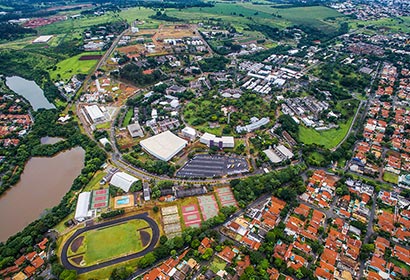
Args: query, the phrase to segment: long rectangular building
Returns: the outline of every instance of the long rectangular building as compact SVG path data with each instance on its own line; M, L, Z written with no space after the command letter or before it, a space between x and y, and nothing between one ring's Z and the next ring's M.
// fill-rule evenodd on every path
M226 136L218 137L212 134L208 133L205 133L201 136L200 141L200 142L208 146L208 147L212 147L214 146L220 148L218 149L229 148L233 148L234 146L234 137L230 136Z

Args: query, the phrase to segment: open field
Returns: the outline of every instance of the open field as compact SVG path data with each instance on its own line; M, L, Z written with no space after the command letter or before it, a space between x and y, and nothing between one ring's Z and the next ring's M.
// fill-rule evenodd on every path
M125 127L129 125L132 117L133 115L133 108L129 108L124 118L123 122L122 127Z
M385 182L394 183L392 184L397 184L398 182L398 177L400 177L396 174L389 172L384 172L383 175L383 179Z
M410 32L410 17L399 17L395 18L382 18L377 20L367 21L352 21L351 26L351 27L355 29L365 27L373 27L375 31L376 30L380 30L380 28L383 28L388 29L395 32L403 32L407 33Z
M221 270L224 270L226 266L226 262L215 256L210 266L211 272L212 270L215 274L216 273Z
M353 116L345 123L339 125L341 126L337 129L332 129L325 131L319 132L311 128L307 128L303 126L300 126L299 131L299 140L306 144L315 144L322 145L326 148L329 149L333 148L342 141L348 131L353 120Z
M149 244L149 240L151 239L152 231L149 227L148 223L142 220L133 220L121 224L100 229L88 231L76 238L71 244L68 253L70 255L77 255L83 252L82 261L88 266L98 263L102 261L129 254L141 251L145 246ZM144 238L141 235L143 231L146 233ZM148 240L144 240L148 238L146 237L149 236Z
M84 30L92 26L109 22L116 22L120 20L114 13L110 12L104 15L100 16L84 16L78 19L69 19L64 21L60 21L52 24L43 26L38 28L37 29L40 35L49 35L66 33L70 33Z
M56 70L51 70L50 75L51 79L55 81L65 80L66 81L70 79L73 75L80 74L88 74L93 67L98 63L98 60L80 60L81 57L87 55L100 55L100 52L85 52L87 53L82 53L64 60L59 62L56 66Z
M268 25L274 27L282 28L293 25L305 25L317 28L328 33L334 32L339 28L340 19L345 17L334 9L321 6L286 8L280 8L274 7L270 4L266 5L256 5L249 3L227 4L229 3L218 3L213 7L191 8L180 11L171 9L166 11L168 15L193 21L202 21L207 19L216 18L232 23L241 32L246 24L256 23Z

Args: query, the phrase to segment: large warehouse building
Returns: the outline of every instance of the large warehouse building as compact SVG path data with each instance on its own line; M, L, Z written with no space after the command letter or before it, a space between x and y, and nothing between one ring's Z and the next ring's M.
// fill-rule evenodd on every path
M109 207L109 194L108 189L98 189L100 190L95 190L91 192L83 192L79 194L77 202L75 214L74 218L79 222L86 220L95 216L97 212L101 211L101 209Z
M93 105L89 106L85 106L86 115L88 116L92 123L106 121L106 119L103 112L102 111L97 105Z
M121 189L126 192L128 192L133 183L138 181L138 179L126 173L122 172L118 172L114 174L110 181L110 184Z
M169 131L164 132L146 139L140 142L142 148L155 157L159 159L164 161L168 161L186 147L188 142Z
M78 221L81 222L91 217L92 217L92 212L90 209L90 202L91 192L82 192L84 193L80 193L77 202L75 214L74 218Z

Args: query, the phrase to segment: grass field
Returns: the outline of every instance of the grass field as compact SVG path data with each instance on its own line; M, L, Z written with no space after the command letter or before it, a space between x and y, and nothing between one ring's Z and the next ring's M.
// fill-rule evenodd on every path
M142 241L138 230L144 228L149 227L148 223L142 220L133 220L118 225L101 229L88 231L81 235L85 238L81 247L76 253L77 254L84 250L84 260L87 266L89 266L105 260L116 258L120 256L138 252L143 249ZM152 235L152 229L144 229L148 232Z
M374 30L378 30L381 28L385 28L390 30L394 32L403 32L407 33L410 32L410 17L406 16L408 17L386 18L382 18L377 20L367 21L355 21L351 23L352 28L356 29L360 27L366 26L366 27L370 26L374 26Z
M50 70L50 76L52 80L57 81L63 80L68 81L73 75L78 74L88 74L93 67L98 63L98 60L79 60L80 57L86 55L100 55L100 52L85 52L87 53L82 53L64 60L56 64L57 70Z
M226 262L221 260L220 258L216 257L215 257L212 262L210 266L210 270L216 273L220 270L224 270L226 266Z
M85 16L78 19L70 19L43 26L38 28L37 29L40 35L49 35L67 33L69 34L75 32L81 31L85 29L95 25L104 24L110 22L116 22L120 20L118 16L112 12L109 12L104 15L100 16Z
M129 108L124 118L123 122L122 127L124 127L128 126L130 122L133 115L133 108Z
M77 278L79 280L100 279L109 279L112 272L115 268L124 267L133 271L136 269L137 265L139 259L133 259L133 260L126 262L122 262L116 265L114 265L100 269L90 272L78 275Z
M149 21L154 21L148 17L157 13L152 9L140 7L136 7L134 8L130 8L121 10L119 14L121 18L125 19L128 23L130 23L136 20L142 21L142 20L146 21L147 24L149 24ZM143 25L141 26L145 27L147 26Z
M246 25L256 23L268 25L274 27L282 28L294 25L305 25L314 27L329 33L335 32L339 27L340 20L345 17L334 9L321 6L286 8L278 8L272 7L272 4L262 5L256 5L249 3L216 3L214 7L190 8L179 11L174 9L167 10L168 15L193 21L212 19L220 19L224 21L232 23L241 32Z
M322 145L326 148L329 149L333 148L342 141L345 136L346 135L353 120L352 116L347 123L341 124L338 129L333 129L325 131L319 132L311 128L307 128L303 126L300 126L299 133L299 140L306 144L313 144Z
M398 184L398 177L400 177L396 174L389 172L384 172L383 175L383 179L386 183L387 182L395 184Z

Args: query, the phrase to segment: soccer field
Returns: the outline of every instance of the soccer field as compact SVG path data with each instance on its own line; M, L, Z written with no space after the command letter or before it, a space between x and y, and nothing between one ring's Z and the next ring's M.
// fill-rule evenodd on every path
M110 259L138 252L144 249L149 243L152 237L152 230L146 222L141 220L134 220L117 225L96 230L89 231L83 234L85 246L85 251L83 259L87 266L101 262Z

